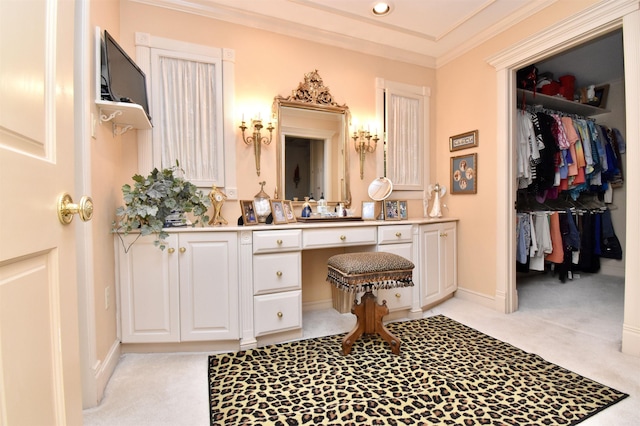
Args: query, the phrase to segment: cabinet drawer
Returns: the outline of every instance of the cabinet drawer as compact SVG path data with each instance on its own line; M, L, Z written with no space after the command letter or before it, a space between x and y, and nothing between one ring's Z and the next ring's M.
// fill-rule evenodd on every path
M293 252L268 254L264 254L253 256L253 273L254 295L270 293L280 291L301 289L301 252Z
M301 290L273 294L254 296L254 321L255 335L258 336L290 330L297 329L302 327L302 313Z
M412 241L412 225L394 225L390 226L378 226L378 244L384 244L403 243Z
M296 229L294 230L254 231L253 233L253 253L260 253L281 251L298 250L301 248L301 230Z
M329 228L304 230L303 235L303 248L308 249L360 245L365 245L376 244L376 227L356 227L352 228Z
M383 299L387 301L387 305L390 311L391 312L402 309L410 309L412 305L412 301L413 287L402 287L396 288L379 290L377 295L378 303L382 303Z

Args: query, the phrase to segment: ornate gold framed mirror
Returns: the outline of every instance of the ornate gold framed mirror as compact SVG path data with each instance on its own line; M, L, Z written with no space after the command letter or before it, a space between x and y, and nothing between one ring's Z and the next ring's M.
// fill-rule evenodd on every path
M349 152L348 148L350 117L349 107L337 104L316 70L305 74L304 79L289 97L278 96L274 97L273 112L278 123L276 144L277 166L277 185L275 191L275 198L286 199L302 204L305 196L317 200L323 197L331 205L341 203L348 207L351 203L349 176Z

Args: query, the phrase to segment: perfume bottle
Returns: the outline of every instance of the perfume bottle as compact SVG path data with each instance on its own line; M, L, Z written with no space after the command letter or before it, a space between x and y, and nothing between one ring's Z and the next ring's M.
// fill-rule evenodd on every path
M303 203L303 207L301 213L301 217L306 218L310 217L312 213L312 210L309 201L309 197L305 197L305 202Z

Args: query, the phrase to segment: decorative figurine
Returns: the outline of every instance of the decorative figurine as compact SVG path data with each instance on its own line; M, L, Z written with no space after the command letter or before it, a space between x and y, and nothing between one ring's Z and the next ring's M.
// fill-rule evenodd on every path
M434 185L429 185L428 190L428 196L430 200L432 197L432 193L436 194L435 195L431 212L429 214L430 217L442 217L441 206L441 197L443 197L446 192L446 188L437 183Z
M223 193L220 189L213 185L209 197L211 201L213 208L213 213L212 217L208 223L210 225L224 225L228 224L227 220L222 217L221 212L222 206L227 198L226 194Z

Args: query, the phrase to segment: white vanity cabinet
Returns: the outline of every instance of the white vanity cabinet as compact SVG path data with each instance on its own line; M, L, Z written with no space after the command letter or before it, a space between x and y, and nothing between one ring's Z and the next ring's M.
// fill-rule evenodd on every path
M421 303L423 307L440 301L447 296L456 291L457 287L457 226L455 221L445 222L421 225L419 232L420 237L421 269Z
M390 225L378 227L378 247L376 251L392 253L403 257L414 262L412 238L413 236L413 225ZM386 300L390 312L412 308L413 292L413 287L399 287L401 288L384 289L378 290L377 296L379 301ZM417 276L415 276L416 271L414 269L414 281L416 285L419 281Z
M154 236L139 237L126 252L120 240L116 237L117 252L121 339L123 343L146 343L230 340L239 339L237 232L184 232L171 234L167 240L167 248L163 251L153 245ZM138 235L129 235L123 238L127 247Z
M253 301L254 335L257 337L294 330L301 330L302 324L301 258L302 231L298 229L283 230L270 230L253 232Z

